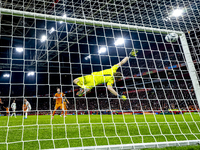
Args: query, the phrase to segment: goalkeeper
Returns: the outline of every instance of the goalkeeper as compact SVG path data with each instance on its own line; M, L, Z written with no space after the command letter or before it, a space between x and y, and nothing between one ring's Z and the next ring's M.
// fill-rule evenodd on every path
M124 100L126 100L127 99L125 95L120 95L114 90L112 86L114 83L115 82L119 81L122 79L122 75L120 72L116 72L118 68L124 64L128 61L129 57L125 57L122 61L112 67L112 68L104 70L98 72L94 72L90 75L83 76L78 78L74 79L74 84L76 84L80 87L81 87L80 91L78 91L76 95L80 96L84 96L85 94L90 92L92 88L93 88L97 85L104 83L107 83L107 87L110 92L114 95ZM135 51L134 49L129 53L130 57L135 57L138 51Z

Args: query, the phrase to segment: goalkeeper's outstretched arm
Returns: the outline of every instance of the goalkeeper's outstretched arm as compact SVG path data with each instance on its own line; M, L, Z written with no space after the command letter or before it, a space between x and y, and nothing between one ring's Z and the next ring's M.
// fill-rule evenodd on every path
M117 64L118 66L122 66L124 64L128 61L130 57L134 57L137 56L138 51L134 49L129 53L129 57L125 57L122 61Z
M113 86L107 85L108 90L113 94L113 95L118 96L118 93L111 87Z
M119 66L121 66L126 63L129 59L129 57L125 57L122 61L117 64Z
M138 51L134 49L130 52L129 57L125 57L122 61L117 64L117 65L121 67L123 65L128 61L130 57L134 57L137 56ZM120 95L111 87L113 86L107 85L108 90L114 95L124 100L126 100L126 96L124 95Z
M111 85L107 85L107 89L114 95L118 97L124 99L122 100L126 100L126 96L122 95L120 95L115 91ZM122 61L117 64L120 68L123 64L125 64L129 59L129 57L125 57Z
M120 95L111 87L113 86L107 85L108 90L109 90L113 95L118 96ZM117 64L117 65L121 67L122 65L126 63L129 59L129 57L125 57L122 61Z
M111 87L113 86L107 85L108 90L114 95L117 96L117 97L122 99L125 100L127 99L125 95L120 95Z

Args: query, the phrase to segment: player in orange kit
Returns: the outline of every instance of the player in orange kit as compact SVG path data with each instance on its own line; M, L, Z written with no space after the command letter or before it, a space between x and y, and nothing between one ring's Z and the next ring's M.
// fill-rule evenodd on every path
M22 107L23 112L24 112L28 109L27 108L26 104L23 104ZM24 116L25 116L25 115L24 114Z
M4 107L2 108L6 109L6 116L9 116L9 107Z
M64 94L60 92L60 88L57 88L57 92L54 97L55 100L56 98L56 102L54 110L52 116L52 120L54 118L55 112L60 106L60 109L64 110L64 105L63 100Z
M0 97L0 112L3 105L3 103Z

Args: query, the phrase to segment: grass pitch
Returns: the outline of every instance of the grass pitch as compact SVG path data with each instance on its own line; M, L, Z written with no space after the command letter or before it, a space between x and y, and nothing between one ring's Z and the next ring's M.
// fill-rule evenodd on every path
M200 139L200 135L199 131L200 125L200 118L199 114L194 114L192 115L188 114L186 115L69 115L65 118L56 115L52 121L50 115L30 116L26 120L21 116L16 116L18 118L2 116L0 118L0 150L6 150L8 145L8 150L19 150L21 149L28 150L45 149L56 148L79 147L86 146L122 144L154 142L160 142L180 140L193 140Z

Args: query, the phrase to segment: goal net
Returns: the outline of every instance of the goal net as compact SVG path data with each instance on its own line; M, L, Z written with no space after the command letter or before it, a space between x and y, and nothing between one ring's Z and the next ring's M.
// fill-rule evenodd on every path
M48 0L44 1L37 0L33 1L10 1L2 0L0 10L1 14L0 31L0 131L0 147L5 150L12 149L54 149L58 148L73 149L139 149L143 148L187 145L199 143L200 134L199 123L200 118L199 113L200 92L199 83L199 30L197 14L200 7L199 3L186 1L172 2L162 1L129 1L125 2L120 0L100 1L80 0L66 1L58 0L52 1ZM113 89L120 95L127 96L126 100L112 94L105 83L98 84L88 93L80 97L76 93L82 89L72 81L95 72L108 69L122 61L125 57L129 58L127 62L119 67L117 71L122 73L122 80L113 83ZM62 102L65 98L69 101L64 104L67 111L60 107L52 118L55 105L55 96L58 87L66 95L61 97ZM176 42L167 42L164 37L170 33L175 33L179 36ZM129 57L129 53L134 49L137 55ZM15 99L16 106L15 112L11 107ZM26 112L24 106L30 111Z

